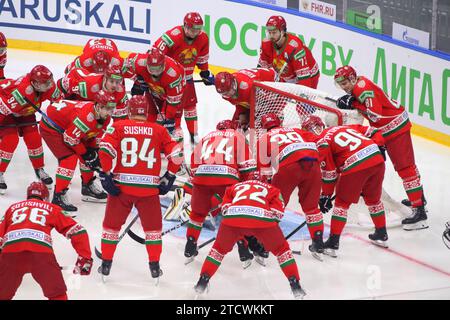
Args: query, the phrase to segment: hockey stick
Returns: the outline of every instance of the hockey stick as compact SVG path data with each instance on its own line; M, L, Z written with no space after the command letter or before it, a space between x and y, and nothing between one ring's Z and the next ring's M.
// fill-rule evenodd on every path
M32 108L36 110L39 114L40 113L43 118L44 119L55 129L60 133L64 133L65 130L58 125L51 119L41 110L26 97L24 97L25 101L32 106Z
M116 244L117 245L123 238L128 231L137 220L139 217L139 215L137 214L125 229L121 235L120 235ZM101 251L96 248L98 247L95 247L95 252L96 256L100 259L102 259L102 255Z
M130 229L127 233L132 239L141 244L145 244L145 239L141 237L136 234ZM169 229L162 232L161 236L163 236L181 227L190 221L188 220L186 220L181 223L176 225Z
M14 127L16 127L31 126L39 124L39 121L37 121L35 122L22 123L16 124L12 124L0 125L0 129Z
M216 238L217 237L213 237L208 240L199 245L197 249L198 250L204 247L215 240Z

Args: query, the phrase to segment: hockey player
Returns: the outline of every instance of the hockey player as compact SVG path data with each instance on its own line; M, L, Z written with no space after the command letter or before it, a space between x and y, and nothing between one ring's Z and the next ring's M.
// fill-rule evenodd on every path
M55 229L64 236L69 239L78 256L73 273L84 275L89 275L93 264L88 235L84 227L63 213L60 207L47 202L49 194L47 187L41 182L32 182L27 189L27 200L21 201L10 206L7 210L0 223L0 280L1 285L0 300L9 300L13 298L25 274L30 273L42 289L44 296L51 300L67 300L67 290L62 273L55 256L52 247L51 231Z
M201 139L200 143L196 146L191 156L191 169L193 177L193 186L191 204L192 208L186 234L187 241L184 254L187 259L186 263L191 262L198 253L197 248L197 240L200 235L203 223L211 208L211 198L215 193L222 197L227 187L235 183L248 174L248 173L256 170L256 161L251 158L250 150L243 135L232 129L226 129L229 127L223 120L216 125L217 130L210 133Z
M450 222L449 220L446 224L446 228L444 232L443 233L443 241L446 246L450 249Z
M408 112L396 101L391 99L376 85L370 80L363 76L357 76L355 70L350 66L345 66L337 69L334 78L338 86L348 94L338 99L337 106L341 109L357 109L369 121L370 125L378 129L382 132L386 145L386 149L393 164L395 170L403 181L403 185L409 200L407 203L412 206L412 215L402 221L403 229L408 230L415 230L428 228L423 189L418 169L415 163L413 147L411 137L411 122L409 121Z
M315 89L317 88L320 75L319 67L308 47L304 45L300 38L292 34L287 34L287 25L285 19L281 16L271 16L266 23L268 37L262 41L258 66L268 68L273 67L278 74L279 81L299 84Z
M288 279L295 298L302 299L306 293L301 287L299 282L300 278L297 265L289 246L278 224L284 214L284 204L279 189L266 183L258 181L257 175L250 174L250 179L246 181L227 187L222 204L222 208L224 217L219 228L217 236L213 246L203 264L200 277L195 287L196 293L203 293L207 287L210 279L218 269L227 253L231 251L236 241L244 236L256 236L263 244L269 250L275 255L283 272Z
M371 218L375 226L375 233L369 234L369 238L376 245L387 248L388 234L387 236L384 206L381 201L382 187L385 169L384 142L381 132L374 128L358 125L335 126L324 130L325 126L321 119L316 116L311 116L302 123L302 128L317 135L317 144L321 161L323 186L319 204L323 213L328 212L332 206L332 196L335 188L336 201L333 207L329 239L324 243L324 253L333 257L337 257L336 251L339 247L339 240L346 223L348 209L353 203L357 203L361 195L368 207Z
M86 69L80 68L75 68L56 82L61 92L63 99L87 101L94 101L95 97L99 90L103 90L113 95L115 99L116 108L112 117L114 121L127 118L127 111L125 107L125 103L128 97L126 93L124 80L119 66L114 66L110 65L105 69L103 74L89 73Z
M319 160L319 154L317 150L315 142L316 138L312 133L301 130L297 128L285 128L281 127L281 122L278 116L274 113L268 113L262 116L261 121L262 128L269 131L262 135L258 140L258 162L263 181L269 180L276 187L280 190L286 204L288 203L294 189L298 187L298 198L306 217L307 226L312 240L312 244L309 248L315 258L322 260L321 254L323 253L323 235L324 227L322 214L318 206L321 190L321 174ZM277 172L273 175L272 167Z
M146 247L148 254L150 271L153 278L158 278L162 273L159 263L162 247L162 218L159 194L165 194L169 191L175 180L175 174L181 165L183 157L183 152L179 145L170 137L166 129L160 125L147 120L149 104L145 97L137 95L128 101L129 119L117 122L109 127L100 144L99 156L104 173L101 173L102 184L109 194L103 222L102 245L102 265L98 271L105 276L109 275L118 240L120 228L125 222L134 205L138 212L146 237ZM167 171L162 178L158 177L161 169L161 151L165 154L168 161ZM116 158L116 164L113 171L113 162Z
M245 132L248 127L250 114L250 99L254 81L275 81L276 77L276 73L275 70L266 68L256 68L254 69L242 69L232 74L228 72L221 72L216 75L215 82L216 91L222 96L222 98L228 101L234 105L236 109L232 119L234 120L238 120L240 126Z
M65 72L66 74L75 68L84 68L90 73L103 73L109 65L117 66L122 69L123 63L123 58L121 58L116 44L110 39L102 38L90 39L83 48L82 54L66 67Z
M0 146L0 194L4 194L7 188L3 175L6 171L16 149L19 141L19 137L23 137L28 150L28 154L36 175L41 180L49 187L54 182L51 178L44 170L44 154L42 144L42 140L37 127L35 113L42 103L47 100L54 101L60 99L60 93L55 85L52 72L46 67L42 65L37 65L27 74L15 80L11 79L7 79L0 81L0 135L1 139Z
M155 42L154 46L161 50L165 54L181 64L184 68L186 80L186 87L184 91L182 106L187 127L190 134L192 146L198 142L197 119L197 99L193 77L194 69L196 65L200 70L200 75L205 85L214 85L214 76L209 70L208 62L209 56L209 42L208 35L202 31L203 25L203 20L199 13L195 12L185 14L183 26L177 26L167 31Z
M43 118L40 124L40 132L47 145L58 160L55 188L52 203L59 205L66 211L70 212L77 211L77 207L69 203L67 195L68 188L75 171L78 161L80 161L80 166L82 182L82 200L93 202L106 202L107 194L94 184L95 178L93 171L100 171L100 161L98 157L98 147L97 136L103 134L109 123L115 107L114 96L100 89L95 98L95 102L88 102L63 100L52 104L47 108L47 116Z
M140 76L149 88L149 93L145 94L149 102L149 120L153 121L157 119L166 128L176 141L183 141L183 134L180 127L181 119L181 104L185 86L184 69L180 63L165 55L158 49L153 47L148 53L143 54L131 53L125 61L125 71L124 75L128 77L135 76Z
M7 40L5 36L1 31L0 34L0 80L1 80L5 79L4 72L4 68L6 64L7 60Z

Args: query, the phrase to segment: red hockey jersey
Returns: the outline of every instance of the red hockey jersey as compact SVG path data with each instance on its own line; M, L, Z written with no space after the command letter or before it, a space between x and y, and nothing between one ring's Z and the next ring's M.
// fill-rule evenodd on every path
M7 210L0 224L0 247L3 247L2 253L29 251L34 252L53 253L51 231L55 229L67 238L71 240L72 245L79 255L86 258L91 258L91 253L88 235L84 227L79 224L70 217L63 214L62 209L58 206L48 202L35 199L31 199L18 202L10 206Z
M202 31L192 42L186 37L182 26L178 26L169 30L160 37L154 44L159 50L181 64L184 68L186 80L192 80L195 64L201 70L208 70L209 48L209 40L207 34Z
M161 168L161 152L163 152L168 160L168 165L167 169L173 174L177 172L182 162L184 157L181 145L176 143L169 135L166 129L162 126L158 124L146 121L139 121L127 119L116 122L108 128L100 143L100 149L99 154L101 162L102 168L105 172L111 171L113 164L113 159L117 160L114 170L114 178L123 192L129 194L137 196L142 196L157 195L159 192L158 187Z
M400 103L388 97L381 88L368 79L360 75L352 92L352 94L357 100L352 105L359 110L365 118L369 120L370 125L380 130L385 138L386 139L390 139L402 133L409 131L411 127L411 123L409 119L408 113Z
M299 83L305 79L316 76L319 72L319 67L308 47L304 45L300 38L291 34L287 34L286 44L281 49L277 49L273 43L268 39L263 39L260 51L259 65L266 68L273 67L278 73L282 70L285 63L287 64L280 76L280 81L294 83Z
M66 67L65 72L66 73L70 72L73 68L83 68L87 69L90 73L94 72L93 65L93 57L96 52L101 51L105 51L111 58L110 66L111 65L123 66L124 59L120 57L118 49L116 45L113 41L109 39L102 38L100 39L90 39L86 44L83 49L82 54Z
M194 150L191 156L191 167L193 178L193 183L201 185L230 185L235 183L240 180L241 176L256 170L256 161L252 158L249 146L244 136L235 130L230 129L228 130L222 130L214 131L203 137Z
M54 101L60 99L60 91L54 84L50 89L43 93L35 91L31 83L30 74L28 74L15 80L11 79L5 79L0 82L0 123L4 117L9 115L20 116L27 116L35 113L36 111L27 101L27 99L37 107L40 108L41 103L47 100Z
M94 101L96 93L103 89L105 90L104 85L104 74L89 73L87 69L79 68L74 68L62 78L57 81L57 85L61 92L64 100L65 99L87 101ZM116 108L113 114L113 119L123 119L128 116L127 109L125 105L128 98L126 93L124 81L122 79L122 85L118 87L118 90L113 93L115 98Z
M320 155L322 174L322 179L324 183L322 190L323 194L332 195L338 174L345 175L372 167L384 162L384 160L378 147L384 145L384 140L380 131L374 128L360 125L347 125L345 126L337 126L329 128L323 131L318 140L317 144Z
M272 227L278 224L284 214L284 203L279 189L266 183L254 180L249 180L234 185L227 188L222 203L222 209L224 216L222 223L226 225L245 228L261 228Z
M149 86L151 94L158 99L165 102L165 105L160 112L164 112L167 119L175 119L177 110L181 105L182 98L185 85L184 69L178 62L167 56L165 58L165 68L162 74L156 79L147 71L147 54L131 53L126 60L124 69L126 76L140 75L146 82Z
M320 160L315 141L316 140L315 135L297 128L281 128L275 128L262 135L258 141L258 167L261 168L261 174L263 175L272 176L272 166L277 171L282 167L304 158Z
M66 100L61 100L60 102L51 104L47 109L47 116L61 128L64 130L63 135L63 141L79 155L85 154L88 148L97 148L98 146L96 137L103 134L112 118L108 117L102 124L96 118L96 114L93 102L72 101ZM49 130L54 133L61 133L48 121L43 117L40 126L42 130Z
M4 77L4 67L6 66L7 60L7 53L6 51L2 54L0 54L0 79L1 81Z

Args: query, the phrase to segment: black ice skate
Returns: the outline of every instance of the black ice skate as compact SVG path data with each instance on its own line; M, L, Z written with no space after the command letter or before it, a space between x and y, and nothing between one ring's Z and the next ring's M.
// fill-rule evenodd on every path
M388 248L387 242L388 238L387 232L386 231L386 227L381 227L383 228L376 228L374 233L373 234L369 234L368 236L372 243L376 245L384 248Z
M53 179L45 172L43 168L38 168L40 169L35 169L35 173L37 178L41 180L47 187L50 191L51 190L53 182Z
M66 188L62 192L56 193L58 192L54 192L52 203L55 204L59 206L65 211L69 212L73 212L77 211L77 207L71 204L70 203L68 199L67 194L68 189ZM71 214L72 218L76 215Z
M428 228L426 211L424 206L421 206L416 208L412 208L412 212L411 216L402 220L402 223L403 229L407 231L424 229Z
M159 261L154 261L156 262L149 262L149 266L152 278L155 279L155 285L158 285L159 283L159 277L163 275L163 271L160 268Z
M289 280L290 286L295 299L303 299L306 294L306 292L302 289L298 279L297 279L294 277L290 277Z
M200 278L194 288L197 294L202 294L206 291L204 290L208 291L209 285L210 276L206 274L202 274L200 277Z
M402 204L406 206L411 207L411 201L408 199L403 199L401 202ZM422 196L423 205L425 206L427 203L427 202L424 196Z
M82 188L81 192L82 194L81 201L100 203L106 203L107 197L107 193L105 192L99 187L94 183L96 177L94 177L86 184L82 183Z
M262 244L258 242L257 238L253 236L246 236L246 238L248 242L248 247L252 252L255 257L255 261L261 265L266 267L266 264L265 259L268 258L269 254L265 249Z
M189 237L188 238L185 247L185 249L184 254L187 259L186 258L185 265L186 265L193 261L196 255L197 256L198 255L197 244L196 240L191 236Z
M340 236L338 235L330 234L329 238L328 239L324 244L324 254L334 258L338 257L336 252L339 248L339 240Z
M4 195L6 192L7 186L4 179L4 173L0 173L0 195Z
M102 281L105 282L106 282L106 278L109 276L112 265L112 260L102 260L102 264L101 265L98 269L98 271L102 276Z
M250 253L249 249L243 240L239 240L237 243L238 247L238 251L240 260L242 262L242 266L244 269L248 268L251 264L254 257L253 254Z
M323 235L322 231L316 231L312 240L312 244L308 247L313 257L320 261L323 261L324 246L323 239Z

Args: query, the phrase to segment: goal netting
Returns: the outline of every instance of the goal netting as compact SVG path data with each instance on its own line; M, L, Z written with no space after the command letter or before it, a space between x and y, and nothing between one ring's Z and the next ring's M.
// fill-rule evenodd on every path
M357 110L341 110L336 107L336 100L324 92L299 85L289 83L269 82L255 82L251 98L250 121L250 126L254 131L254 135L250 140L253 150L256 151L256 141L265 131L261 126L261 117L266 114L272 112L278 115L282 122L282 127L296 127L301 128L301 123L311 115L319 116L323 121L327 127L349 124L362 124L365 120ZM409 210L400 203L392 199L384 189L382 199L385 207L386 217L388 227L400 226L403 218L410 214ZM352 205L348 213L347 226L352 227L373 228L374 226L367 208L361 198L358 204Z

